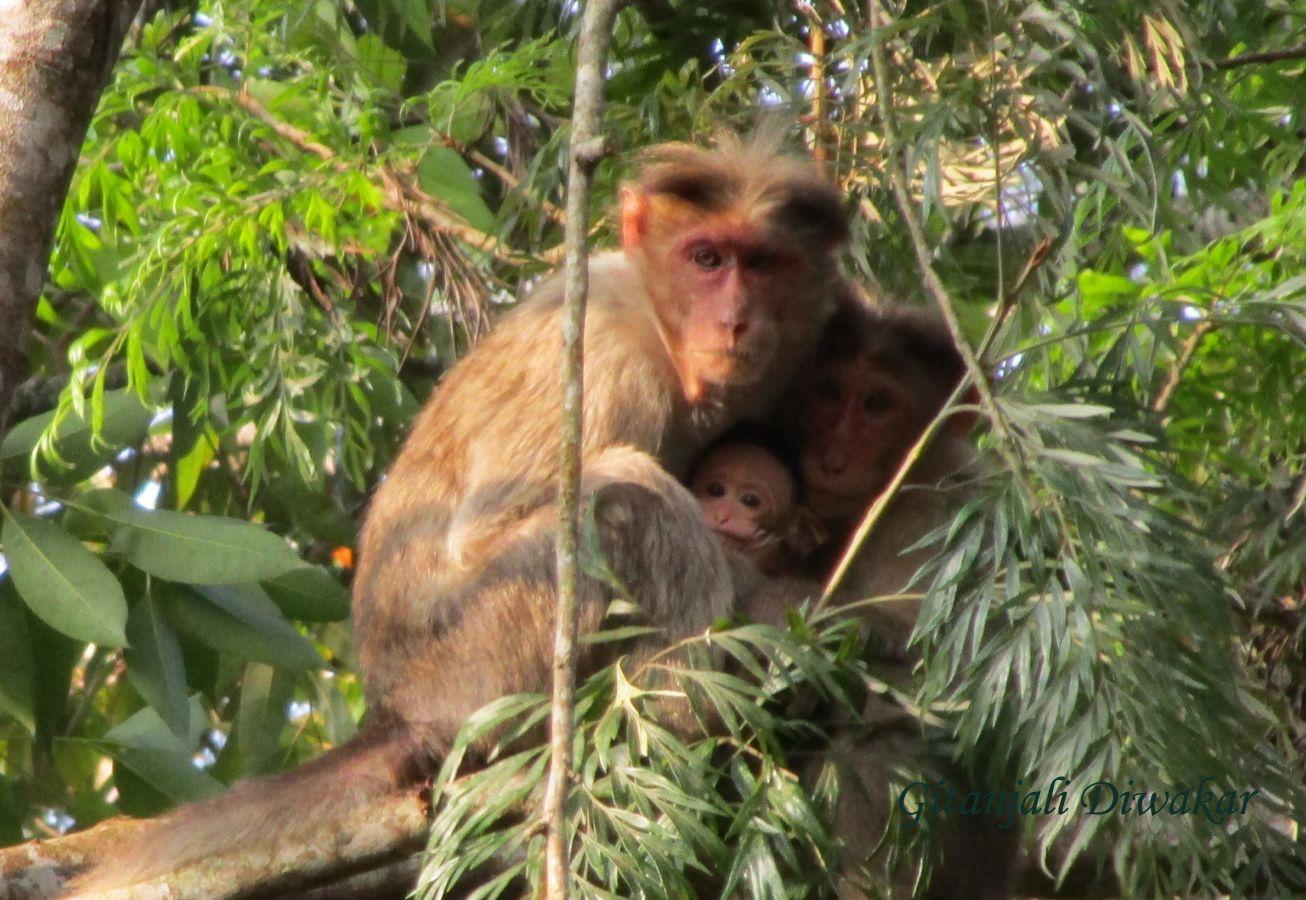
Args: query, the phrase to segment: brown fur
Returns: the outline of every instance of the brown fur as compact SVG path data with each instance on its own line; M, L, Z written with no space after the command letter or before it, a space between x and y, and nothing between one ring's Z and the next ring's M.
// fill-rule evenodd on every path
M848 305L830 322L817 353L818 365L796 388L789 424L798 433L801 471L819 484L806 483L807 501L835 535L831 565L841 553L867 508L895 473L911 447L954 389L964 368L945 325L919 312L901 307L858 308ZM973 413L955 414L937 433L861 548L832 600L837 607L925 588L914 577L938 547L907 549L950 520L968 497L963 483L978 465L969 437ZM865 866L883 878L884 859L873 851L888 827L890 778L896 763L921 755L916 723L894 704L872 694L855 726L840 730L809 778L826 762L837 767L843 786L833 826L847 848L840 862L839 895L849 900L866 896L853 872ZM929 896L1007 897L1017 837L982 819L969 818L945 823L942 861ZM907 682L915 659L908 643L919 612L921 600L905 598L858 605L852 609L866 635L868 658L877 675L900 686ZM911 896L912 872L888 885L892 897Z
M293 820L320 817L320 810L394 788L446 752L468 713L505 694L546 690L550 682L554 597L553 503L559 463L561 422L561 279L548 279L451 372L420 414L399 456L373 498L361 535L353 598L355 636L369 707L368 742L389 761L377 779L356 777L359 755L347 747L300 773L255 781L230 798L207 802L164 818L113 872L101 866L82 885L104 889L115 873L159 873L197 856L223 853L267 832L294 840ZM651 149L622 195L623 250L592 258L586 340L582 491L594 510L608 563L662 633L628 649L635 654L702 631L735 604L730 564L704 524L696 502L675 479L708 442L745 416L762 414L811 348L828 309L822 299L838 291L834 252L847 234L839 196L808 163L781 157L773 144L724 139L717 151L676 144ZM610 593L602 583L585 582L579 619L584 632L596 628ZM683 705L669 710L673 726L694 727ZM693 248L707 246L723 264L704 266ZM340 797L336 781L360 784Z

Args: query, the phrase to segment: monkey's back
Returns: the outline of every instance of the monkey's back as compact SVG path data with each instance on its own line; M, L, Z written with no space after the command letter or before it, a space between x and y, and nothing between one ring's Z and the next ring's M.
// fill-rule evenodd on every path
M555 498L560 456L562 407L561 370L561 282L551 277L449 372L419 415L398 457L374 496L360 534L360 552L353 593L355 636L366 685L371 699L389 697L411 674L408 663L414 651L431 656L430 640L454 635L471 620L451 615L450 604L469 594L461 588L489 556L502 556L501 538ZM628 445L659 457L665 447L667 428L679 419L673 369L659 361L657 332L619 254L601 254L590 268L595 297L608 298L591 306L587 316L585 410L583 434L583 462L614 446ZM458 668L459 653L445 654L450 674Z

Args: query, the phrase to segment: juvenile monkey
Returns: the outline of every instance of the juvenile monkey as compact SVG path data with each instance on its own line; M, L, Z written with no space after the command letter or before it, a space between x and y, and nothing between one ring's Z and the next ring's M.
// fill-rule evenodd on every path
M709 526L728 546L743 553L761 573L769 576L798 575L807 559L825 539L825 528L800 501L794 473L776 454L757 443L726 440L711 448L697 464L689 480L689 487L701 505Z
M789 415L799 446L799 468L807 502L835 536L830 564L836 561L869 505L891 480L911 448L960 382L965 367L947 329L938 320L906 307L845 308L829 322L816 355L819 364L795 387ZM919 586L914 578L936 548L908 549L949 520L968 497L963 481L977 469L977 457L968 435L975 421L973 412L955 412L934 437L856 556L843 582L831 598L835 606L897 595ZM825 757L840 770L843 787L833 825L847 849L840 865L845 876L863 865L882 865L872 853L884 834L891 805L890 782L896 762L919 758L923 752L917 724L886 700L871 695L856 726L838 730ZM928 896L992 898L1009 896L1018 839L1016 830L1003 832L983 817L945 823L942 862ZM861 621L873 670L887 681L900 684L908 679L914 658L907 645L920 609L920 599L903 598L858 604L850 613ZM841 877L838 894L845 899L865 896L853 877ZM910 896L911 884L900 880L890 886L892 896Z
M374 496L363 527L353 593L354 632L369 710L358 738L295 772L245 783L220 798L177 810L79 884L85 896L259 840L293 840L309 823L419 779L448 750L461 724L476 708L508 694L549 689L555 597L553 544L561 417L561 278L549 278L450 372L418 417L403 448ZM635 657L701 631L735 605L730 567L693 498L676 479L704 446L742 418L763 414L813 346L839 287L835 255L847 232L841 197L809 161L782 156L773 138L746 142L726 136L713 151L677 142L650 148L619 198L621 249L590 260L582 444L583 494L596 510L606 560L661 632L628 649ZM603 584L584 582L579 620L582 632L596 628L607 603Z
M871 503L892 479L914 443L943 406L963 375L964 365L943 322L906 306L850 307L843 306L828 325L816 355L819 362L795 390L792 408L797 434L801 483L809 506L833 535L829 564L832 569ZM933 555L934 547L907 550L948 520L967 498L961 483L976 471L976 454L968 436L976 420L973 411L953 412L913 467L831 599L837 605L906 591L921 565ZM884 658L907 662L907 643L919 610L919 599L900 599L859 607L854 614L863 620L873 652Z

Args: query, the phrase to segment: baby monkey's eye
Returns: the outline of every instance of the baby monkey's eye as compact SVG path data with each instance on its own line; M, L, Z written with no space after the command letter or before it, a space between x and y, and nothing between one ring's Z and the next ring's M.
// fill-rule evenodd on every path
M756 493L747 492L741 495L740 502L747 508L754 509L760 506L761 502L760 498Z
M711 483L705 488L705 493L712 498L720 498L725 496L726 492L724 486L719 483Z

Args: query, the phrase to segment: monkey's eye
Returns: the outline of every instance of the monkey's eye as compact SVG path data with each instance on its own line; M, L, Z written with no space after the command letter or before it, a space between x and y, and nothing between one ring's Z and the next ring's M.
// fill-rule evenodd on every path
M693 262L699 267L706 270L710 270L715 269L721 266L723 262L723 258L720 252L712 248L705 247L697 250L693 253L692 258Z
M875 415L882 415L888 411L892 405L892 400L889 395L883 392L872 392L865 397L863 401L863 407L866 411Z
M740 500L741 504L747 508L751 509L755 509L760 506L761 500L757 494L748 492L741 495Z
M708 485L705 490L706 495L712 498L720 498L725 496L726 490L722 484L713 482Z
M773 268L777 263L779 258L777 253L766 251L758 251L750 255L747 259L746 264L748 268L755 270L764 271Z

